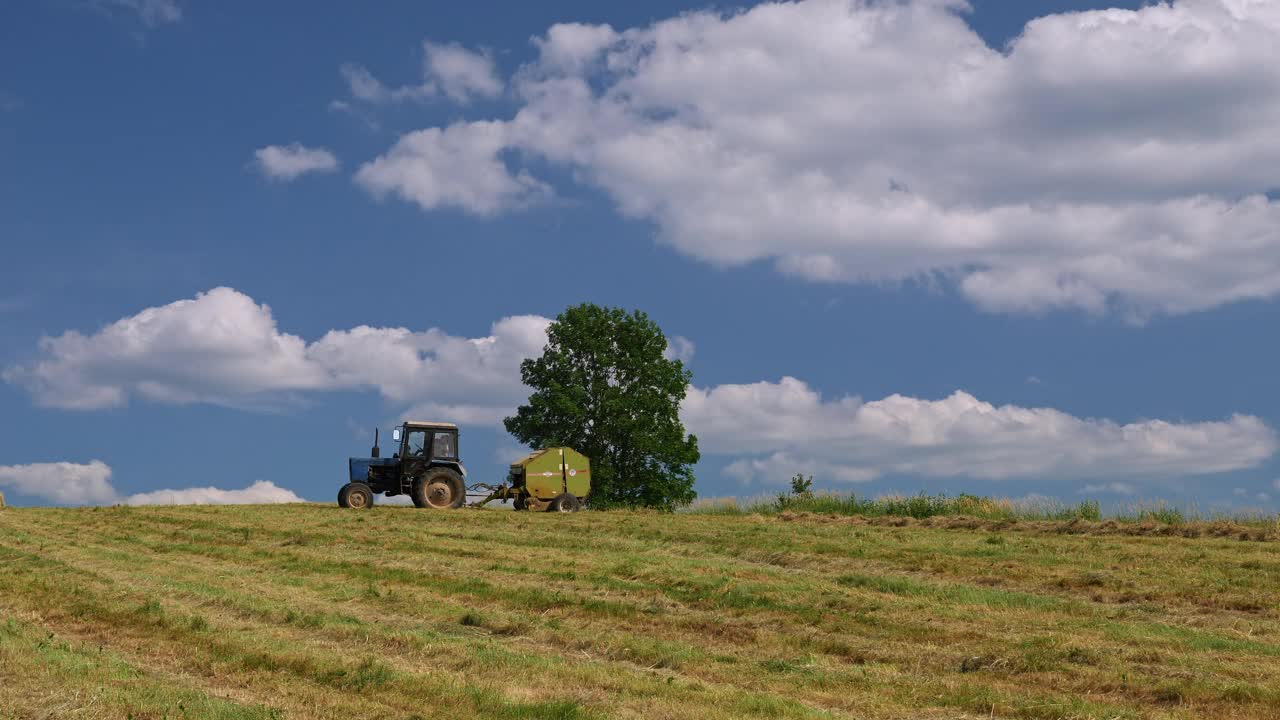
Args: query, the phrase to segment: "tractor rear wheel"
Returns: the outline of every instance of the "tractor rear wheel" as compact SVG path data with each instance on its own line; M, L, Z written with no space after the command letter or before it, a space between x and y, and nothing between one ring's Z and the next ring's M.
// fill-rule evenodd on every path
M465 488L461 475L449 468L435 468L428 471L413 484L413 499L416 506L439 509L460 507L466 500Z
M549 512L578 512L581 506L581 504L577 497L569 493L565 493L556 497L552 502L549 508Z
M365 509L373 507L373 492L367 484L359 482L345 484L339 492L338 499L339 506L345 508Z

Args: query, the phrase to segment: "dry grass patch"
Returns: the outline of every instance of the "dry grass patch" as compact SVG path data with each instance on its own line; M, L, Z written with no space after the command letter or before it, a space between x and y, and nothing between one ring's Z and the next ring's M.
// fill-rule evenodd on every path
M0 523L0 717L423 718L811 718L1275 718L1280 704L1280 565L1269 542L1241 543L1237 528L1173 533L1113 528L1105 523L935 517L926 519L595 512L572 515L420 511L386 506L359 513L327 506L178 508L6 509Z

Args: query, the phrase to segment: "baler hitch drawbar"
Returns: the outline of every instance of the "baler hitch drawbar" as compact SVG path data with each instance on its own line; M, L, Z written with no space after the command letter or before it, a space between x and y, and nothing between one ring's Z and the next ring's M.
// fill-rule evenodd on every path
M498 485L493 485L485 483L477 483L467 487L468 494L479 494L479 492L486 492L490 494L480 500L468 504L467 507L479 508L494 500L503 500L514 499L515 495L512 491L511 486L505 483Z

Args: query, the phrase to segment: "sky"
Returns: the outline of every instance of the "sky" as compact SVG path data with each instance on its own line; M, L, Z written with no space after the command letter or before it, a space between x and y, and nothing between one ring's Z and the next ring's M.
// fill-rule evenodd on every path
M470 481L498 481L520 449L500 423L525 397L518 364L541 350L548 321L567 306L586 301L648 312L694 375L680 414L704 452L695 474L700 497L753 496L783 490L796 471L813 475L815 488L866 494L936 492L1100 500L1107 508L1160 500L1210 511L1280 510L1280 339L1280 135L1280 4L1269 0L1181 0L1171 3L997 0L811 1L778 4L409 2L337 3L174 0L22 0L0 9L0 488L13 505L334 500L351 455L367 455L374 431L408 419L457 421Z

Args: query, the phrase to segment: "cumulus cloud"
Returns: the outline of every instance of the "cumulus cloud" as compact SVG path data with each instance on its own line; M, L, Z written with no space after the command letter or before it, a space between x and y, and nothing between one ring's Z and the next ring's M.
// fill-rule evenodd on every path
M432 128L404 135L389 152L362 166L355 176L356 183L380 199L391 193L425 208L458 207L478 215L492 215L500 211L533 204L552 196L551 188L523 170L512 171L501 154L507 147L508 126L498 122L457 123L444 129Z
M695 354L696 348L695 344L690 340L682 336L677 336L668 337L667 347L664 352L664 356L669 360L679 360L686 364L690 362Z
M254 152L254 161L258 170L266 177L273 180L291 181L304 174L318 172L333 172L339 167L339 162L332 152L323 148L308 148L296 142L287 146L273 145L260 148Z
M364 66L352 63L345 63L338 70L346 82L352 98L368 103L379 104L425 99L435 96L438 90L433 82L427 81L414 85L409 85L393 88L387 86L378 79ZM348 108L347 104L340 101L334 101L335 104L341 104L343 110Z
M428 42L424 43L426 75L437 83L442 91L450 98L461 103L469 102L472 96L491 98L498 96L504 90L504 83L498 75L495 63L488 53L469 50L456 43L440 44Z
M110 480L113 470L99 459L86 464L63 462L0 466L0 486L28 496L37 497L61 504L110 504L118 498Z
M260 480L243 489L235 490L226 490L213 487L204 487L180 489L167 489L131 495L123 499L123 503L131 505L216 505L239 504L273 504L306 502L290 490L279 487L267 480Z
M86 410L126 405L133 398L168 404L208 403L234 407L275 407L312 393L341 390L374 390L409 416L495 426L529 395L518 373L521 361L542 352L550 319L538 316L510 316L494 323L485 337L453 336L441 330L366 326L330 331L312 342L279 329L271 309L234 289L217 288L193 298L143 310L88 335L73 331L43 339L35 361L6 369L3 379L27 388L39 405ZM1257 466L1277 450L1277 434L1259 418L1244 414L1209 422L1139 421L1123 424L1109 420L1077 417L1053 409L992 405L961 391L936 401L895 395L869 402L855 396L827 399L799 379L787 377L777 381L689 388L680 413L705 454L729 457L728 473L748 481L781 481L799 471L842 482L864 482L888 474L989 479L1059 478L1086 481L1101 491L1121 493L1138 479L1209 474ZM692 353L692 344L675 337L668 353Z
M868 403L854 396L827 401L800 380L785 377L781 381L691 389L682 407L682 417L706 452L745 456L729 465L728 472L745 480L784 481L798 470L845 482L868 481L889 473L934 477L965 477L994 480L1045 478L1088 480L1202 475L1254 467L1277 450L1277 434L1257 417L1237 414L1223 421L1176 423L1154 420L1121 424L1108 420L1079 418L1054 409L991 405L961 391L936 401L894 395Z
M761 4L743 12L696 12L619 32L607 26L557 24L536 40L537 58L516 72L514 88L522 106L508 119L452 126L447 133L482 133L492 141L460 146L448 167L491 163L500 150L518 150L572 170L574 176L609 193L623 214L655 222L663 240L689 255L721 266L771 260L780 271L823 282L884 282L925 277L947 279L971 302L993 312L1032 312L1069 307L1141 319L1153 313L1183 313L1280 293L1280 204L1264 194L1279 185L1280 158L1280 4L1252 0L1183 0L1131 10L1102 10L1038 17L1003 51L987 46L965 21L966 4L957 0L806 0ZM422 177L442 178L446 170L434 153L405 154L399 143L391 152L403 165L379 187L428 209L448 205L483 214L523 204L509 181L521 171L505 169L503 182L475 184L462 196L417 190Z
M421 82L395 87L386 85L361 64L344 63L339 70L353 99L370 104L384 104L426 100L442 94L457 103L466 104L474 97L493 98L501 94L505 87L504 81L499 77L494 59L487 51L472 51L456 43L436 43L428 41L423 43L424 56Z
M94 460L88 463L60 462L5 466L0 466L0 487L11 489L21 494L62 505L98 505L117 504L144 505L233 504L257 504L303 502L296 494L269 481L261 480L242 490L224 490L212 487L161 490L124 496L120 495L110 481L113 469L102 461Z
M280 330L270 308L235 290L220 287L190 299L150 308L119 320L88 336L74 330L40 340L40 357L32 364L7 368L3 379L26 387L42 406L88 410L126 405L131 397L169 404L207 403L235 407L273 406L303 392L373 388L388 399L433 415L445 414L472 422L496 422L524 396L518 368L521 359L541 353L549 320L538 316L510 316L493 324L490 335L476 338L455 337L435 328L422 331L364 326L329 332L312 343Z
M307 347L307 359L325 372L328 389L376 388L387 400L410 407L406 414L424 419L447 418L464 423L497 424L528 396L520 377L519 364L523 359L540 354L545 344L549 319L538 316L511 316L493 323L487 336L475 338L455 337L435 328L417 333L403 328L373 328L365 326L346 331L332 331Z

